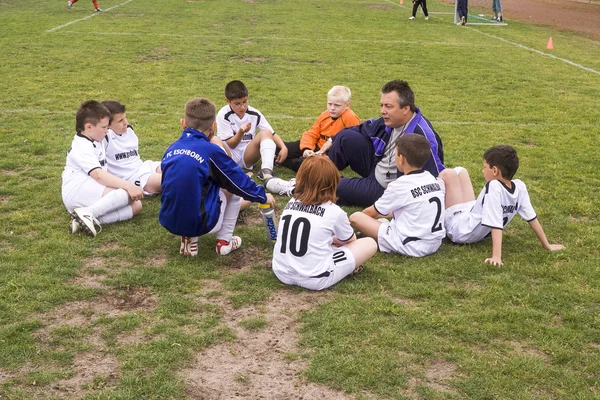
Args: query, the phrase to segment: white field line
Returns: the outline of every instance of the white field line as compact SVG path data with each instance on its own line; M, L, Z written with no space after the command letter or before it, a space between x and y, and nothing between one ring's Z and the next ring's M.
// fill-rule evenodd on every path
M597 124L573 123L556 123L554 122L532 123L487 121L451 121L431 120L433 125L442 125L465 126L473 125L482 126L507 126L530 127L567 127L590 128L598 128ZM75 116L75 110L69 111L64 111L40 109L0 109L0 114L39 114L62 115L66 115ZM296 116L281 114L265 115L266 118L276 120L316 120L315 116ZM134 115L157 116L180 116L182 112L178 111L160 113L152 112L136 111Z
M317 42L359 43L372 43L395 44L424 45L434 45L464 47L501 47L501 45L495 45L475 43L445 42L416 41L400 40L381 40L359 39L335 39L315 38L277 37L251 36L237 39L242 41L253 40L292 41ZM171 34L163 33L104 32L96 32L67 30L58 33L63 34L92 34L96 36L101 35L128 36L154 36L163 37L186 38L190 38L194 39L203 38L221 39L229 41L233 40L230 36L218 35Z
M47 33L53 32L60 29L75 23L83 21L91 18L101 14L102 13L96 12L94 12L94 13L86 17L75 20L59 26L46 30ZM113 6L104 10L103 12L107 12L111 10L126 4L134 0L128 0L123 3Z
M526 46L515 42L510 41L501 37L496 36L479 30L468 26L465 28L469 28L474 31L484 35L498 40L528 51L534 52L541 55L546 56L573 66L595 74L600 75L600 71L597 71L593 69L576 63L567 59L563 58L535 49ZM403 8L407 8L406 6L398 4L399 3L389 0L383 0L386 2Z

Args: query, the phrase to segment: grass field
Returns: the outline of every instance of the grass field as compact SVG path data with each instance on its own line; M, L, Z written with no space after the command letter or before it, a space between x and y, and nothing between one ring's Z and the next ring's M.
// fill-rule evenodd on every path
M508 21L509 27L452 25L451 5L430 2L431 20L408 21L410 6L383 0L191 0L183 1L99 0L104 13L94 15L90 0L81 0L69 11L64 1L2 0L0 7L0 399L62 398L109 399L251 398L600 399L600 126L600 44L573 34ZM222 106L224 84L239 78L249 87L251 104L263 112L284 140L296 140L324 109L327 90L340 83L353 89L352 107L361 118L378 117L380 86L392 79L406 79L415 91L417 104L443 138L447 166L467 166L478 190L484 182L480 172L484 149L503 142L516 146L522 162L517 176L527 184L533 204L550 241L566 245L565 252L545 252L526 223L517 217L508 227L504 239L503 268L482 263L491 253L490 241L467 246L444 244L437 254L420 259L378 254L362 273L321 294L282 286L269 270L271 252L255 207L247 211L236 231L245 241L242 249L228 257L216 258L213 237L202 237L197 259L179 257L179 241L157 223L160 198L145 198L142 214L130 221L106 227L96 239L66 233L69 217L60 199L61 174L74 131L74 113L81 101L112 99L122 102L140 140L142 157L157 160L177 137L184 103L193 97L206 96ZM553 37L555 50L545 50L549 36Z

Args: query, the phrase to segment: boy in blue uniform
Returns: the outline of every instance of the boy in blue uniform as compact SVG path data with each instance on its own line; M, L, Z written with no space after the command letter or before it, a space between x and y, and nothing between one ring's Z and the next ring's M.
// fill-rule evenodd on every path
M189 100L185 107L185 117L181 121L183 132L181 137L166 150L160 167L163 172L162 184L161 207L159 214L159 222L170 232L181 237L180 253L186 256L194 256L198 254L198 242L199 236L210 233L216 233L216 250L218 254L225 255L241 246L241 238L232 235L239 212L241 197L252 202L269 203L274 207L274 198L266 194L264 188L255 184L227 154L223 148L210 142L215 132L216 106L210 101L203 98Z

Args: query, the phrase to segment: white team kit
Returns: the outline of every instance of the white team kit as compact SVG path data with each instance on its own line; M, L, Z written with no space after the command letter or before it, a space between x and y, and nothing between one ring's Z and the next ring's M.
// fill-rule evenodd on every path
M297 285L312 290L322 290L335 284L354 271L355 267L355 260L352 252L343 247L336 248L332 246L334 235L342 241L346 241L353 237L354 232L350 224L346 212L332 202L328 202L318 205L305 205L293 197L288 203L282 213L279 222L277 240L274 249L272 267L275 274L280 281L286 284Z
M160 161L142 161L138 153L139 141L137 136L129 124L127 130L124 134L120 135L109 129L105 138L106 146L106 159L109 173L133 183L143 190L150 176L155 173L160 165ZM151 195L151 193L144 191L144 195Z
M107 167L105 146L105 142L96 142L77 132L74 138L66 158L66 165L62 175L62 194L63 202L70 213L76 208L89 206L91 204L102 198L105 187L99 183L89 175L92 170L99 168L107 172Z
M262 113L253 107L249 106L242 119L232 110L230 105L226 105L218 112L216 117L217 125L217 136L225 142L236 134L238 130L249 122L251 123L251 128L243 137L239 144L231 150L232 159L242 168L252 168L252 165L245 165L244 158L244 152L247 146L259 131L263 130L267 130L274 133L273 129Z
M383 215L393 213L393 220L388 223L382 223L378 232L378 244L381 251L389 253L398 253L409 256L420 257L433 253L438 250L446 233L444 225L445 183L440 179L436 179L429 171L417 170L402 176L390 183L381 198L376 201L374 205L377 212Z
M514 217L517 213L528 222L536 219L536 214L531 204L526 185L520 180L512 180L512 189L507 186L499 180L488 181L476 200L465 203L457 204L447 209L445 220L448 237L453 243L472 243L480 241L490 234L492 228L503 229Z

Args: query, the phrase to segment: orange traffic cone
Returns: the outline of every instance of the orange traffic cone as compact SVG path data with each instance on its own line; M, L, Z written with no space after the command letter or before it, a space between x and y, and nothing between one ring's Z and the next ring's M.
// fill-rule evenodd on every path
M553 49L553 42L552 37L550 37L547 45L547 49Z

